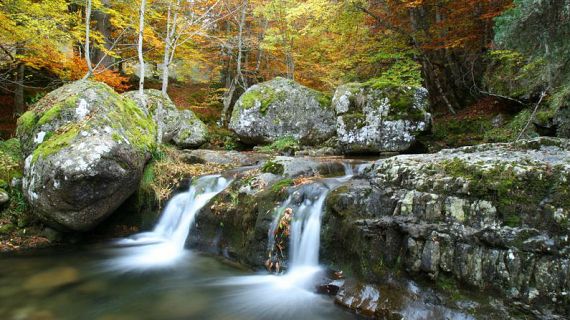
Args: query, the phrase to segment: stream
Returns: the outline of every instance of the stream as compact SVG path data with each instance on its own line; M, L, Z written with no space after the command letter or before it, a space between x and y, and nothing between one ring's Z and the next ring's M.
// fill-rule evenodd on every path
M348 166L344 177L323 179L300 189L305 200L299 205L293 205L295 216L291 225L290 257L291 262L287 272L281 275L251 272L217 258L185 249L184 245L195 216L212 198L231 184L231 179L218 175L196 178L187 192L180 193L170 200L153 230L93 247L56 248L33 251L2 257L0 268L0 319L233 319L356 319L354 315L335 305L330 297L314 293L314 282L321 269L318 263L321 218L324 200L329 190L349 178L353 170ZM294 193L281 205L282 209L291 204L291 197L300 196ZM271 241L272 229L267 233Z

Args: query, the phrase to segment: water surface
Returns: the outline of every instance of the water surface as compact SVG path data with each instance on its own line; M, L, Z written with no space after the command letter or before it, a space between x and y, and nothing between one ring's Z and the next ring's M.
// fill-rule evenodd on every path
M0 319L212 319L355 319L355 316L335 305L330 297L314 294L308 289L296 285L298 279L288 276L276 276L251 272L226 263L216 258L187 250L174 266L141 271L121 271L109 267L116 258L122 256L124 248L113 248L109 247L91 248L76 247L47 249L29 252L19 255L0 255Z

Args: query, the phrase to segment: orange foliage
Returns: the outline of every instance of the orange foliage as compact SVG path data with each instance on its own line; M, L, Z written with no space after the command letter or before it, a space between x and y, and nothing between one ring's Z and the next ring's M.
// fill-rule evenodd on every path
M493 18L499 15L512 5L512 0L457 0L453 1L441 0L418 0L410 1L388 0L372 0L369 12L375 17L372 22L382 29L388 29L412 36L421 48L428 50L448 49L459 48L470 50L478 50L482 47L488 46L492 39Z
M105 83L114 88L117 92L121 93L128 90L130 87L128 77L125 76L116 71L108 69L98 68L94 73L93 79L97 81ZM88 68L84 59L76 55L65 60L63 64L63 68L65 75L63 78L67 80L78 80L83 78L88 71Z

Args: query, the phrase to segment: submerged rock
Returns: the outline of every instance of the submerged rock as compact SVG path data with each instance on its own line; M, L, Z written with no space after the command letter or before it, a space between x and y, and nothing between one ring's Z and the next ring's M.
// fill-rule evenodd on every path
M155 147L156 127L153 121L132 100L120 96L105 84L88 81L79 81L64 86L48 94L18 120L17 132L25 159L23 191L35 214L46 223L61 230L85 231L94 227L109 215L136 190L145 164Z
M238 135L243 142L250 144L264 144L273 142L282 137L290 136L298 140L303 144L312 145L321 143L332 137L335 132L335 118L334 111L330 105L330 99L324 94L300 85L293 81L278 77L273 80L252 86L239 98L234 107L229 127Z
M431 115L427 112L428 106L427 89L401 86L385 86L377 88L369 84L351 83L339 87L336 91L332 101L337 117L337 132L339 145L344 152L349 153L405 152L414 146L417 136L431 129Z
M79 278L79 273L77 269L70 267L59 267L36 274L30 277L23 285L24 289L31 291L41 291L54 289L59 287L77 282Z
M144 90L145 96L145 104L142 103L138 95L139 91L132 91L124 93L123 96L127 97L135 101L144 112L151 115L157 126L157 139L162 143L172 143L181 148L191 148L198 147L207 141L207 135L208 131L206 125L190 110L178 110L175 105L168 96L163 95L161 91L153 89Z

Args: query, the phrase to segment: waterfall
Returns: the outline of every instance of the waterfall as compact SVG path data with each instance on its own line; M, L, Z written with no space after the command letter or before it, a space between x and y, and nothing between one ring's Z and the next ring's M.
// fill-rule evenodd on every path
M184 246L192 225L198 212L215 196L229 186L231 181L219 175L211 175L198 178L191 185L188 191L174 196L168 203L162 214L158 223L152 231L136 234L128 238L119 240L117 244L130 246L126 248L121 248L120 257L111 261L110 268L126 270L170 266L185 254Z
M321 219L324 202L328 193L328 189L323 189L316 200L307 199L299 208L297 214L301 216L294 220L291 226L290 249L291 268L300 267L318 267L320 240Z
M237 297L244 310L258 310L262 308L270 308L275 312L281 314L283 319L291 319L298 318L298 315L291 311L290 305L303 306L308 306L319 302L318 297L314 292L315 278L322 270L319 264L319 255L321 224L325 201L329 192L339 185L349 180L357 169L350 164L345 164L345 176L333 178L324 178L318 179L311 183L295 187L284 202L275 209L273 222L268 233L268 249L275 253L275 233L286 209L291 208L293 212L290 228L288 259L290 263L285 273L281 275L268 274L251 276L233 277L218 282L218 284L235 286L241 288Z
M330 190L342 183L348 181L354 174L354 167L349 163L344 163L345 175L341 177L321 179L313 183L301 186L289 195L288 199L283 202L277 209L268 234L268 249L273 250L271 254L276 255L275 237L280 221L283 217L283 213L287 208L291 208L293 212L290 226L288 261L289 275L301 273L305 274L315 272L319 269L319 255L321 222L325 200ZM286 261L280 261L282 265Z

